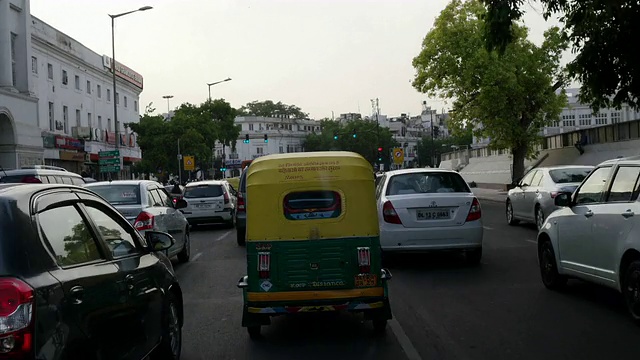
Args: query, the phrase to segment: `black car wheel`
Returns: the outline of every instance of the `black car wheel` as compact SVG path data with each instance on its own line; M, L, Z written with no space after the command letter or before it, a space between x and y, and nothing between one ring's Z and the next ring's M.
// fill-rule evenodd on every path
M182 325L180 324L179 313L179 305L174 295L169 293L166 300L163 317L163 325L161 342L153 354L152 359L157 360L179 360L181 355L182 339Z
M551 242L547 239L540 247L539 259L541 276L543 283L548 289L561 289L566 283L568 279L564 276L559 274L558 271L555 256Z
M506 205L506 217L508 225L517 225L519 221L514 218L514 214L512 204L510 200L507 200Z
M260 338L261 336L261 326L257 325L259 326L251 326L247 327L247 332L248 330L249 335L252 340L256 340Z
M378 334L380 334L385 333L387 325L387 320L385 319L375 319L374 321L373 319L373 324L374 332Z
M246 242L245 240L246 230L245 228L237 228L236 230L237 238L237 242L238 246L245 246Z
M535 216L536 224L538 231L542 228L543 225L545 220L545 216L543 211L541 207L539 205L537 206L536 207Z
M472 250L468 250L465 254L467 264L472 265L476 265L480 264L482 256L482 247Z
M190 257L190 235L188 231L185 232L184 241L184 246L180 253L177 255L178 259L181 263L185 263L189 261Z
M630 263L627 268L623 270L625 273L622 283L622 290L629 313L636 322L640 322L640 260L637 260Z

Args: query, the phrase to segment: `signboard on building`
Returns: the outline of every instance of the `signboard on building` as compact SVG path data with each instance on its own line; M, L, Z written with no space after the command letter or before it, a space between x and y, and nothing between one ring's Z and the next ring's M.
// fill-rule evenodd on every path
M68 137L60 136L56 136L55 139L55 147L58 148L62 149L79 150L84 150L84 145L82 141L81 140Z
M122 79L136 86L141 89L143 89L143 79L142 75L136 72L124 65L116 61L115 66L116 75ZM112 65L112 59L104 54L103 56L103 66L111 71Z
M115 172L119 172L121 166L120 153L118 149L113 151L102 151L98 153L99 157L99 164L100 172L102 173Z

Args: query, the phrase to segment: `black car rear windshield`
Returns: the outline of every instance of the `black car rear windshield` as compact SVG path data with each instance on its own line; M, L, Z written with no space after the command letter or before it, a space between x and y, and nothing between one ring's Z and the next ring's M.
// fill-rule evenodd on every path
M93 191L104 198L113 205L133 205L141 203L140 194L140 187L137 185L120 185L108 184L88 187L89 190Z
M190 186L185 189L183 197L186 198L204 198L219 197L223 195L223 190L221 185L199 185L195 186Z
M419 173L411 173L395 175L390 178L386 193L386 195L399 195L408 194L431 193L447 193L454 192L458 193L462 192L467 193L471 191L462 177L458 173L438 172L421 172Z
M594 168L566 168L564 169L555 169L549 171L550 176L554 183L581 183L586 177Z

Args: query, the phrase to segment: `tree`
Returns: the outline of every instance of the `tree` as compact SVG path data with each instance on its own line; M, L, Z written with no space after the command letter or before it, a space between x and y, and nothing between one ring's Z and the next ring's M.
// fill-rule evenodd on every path
M379 128L380 137L378 138L378 129L375 121L365 120L352 120L345 123L325 119L321 121L321 134L308 134L304 141L304 147L305 151L326 151L337 150L357 152L373 164L378 163L378 147L383 147L385 156L382 163L388 167L390 161L389 156L391 148L398 145L389 129L384 127Z
M300 108L294 105L288 105L281 102L274 103L271 99L264 101L255 101L248 103L240 108L238 111L239 115L250 116L276 117L281 116L288 116L295 119L301 119L308 118L308 114L303 112Z
M479 1L468 1L454 0L444 9L436 20L434 26L424 39L421 52L412 62L417 72L412 85L417 89L429 95L454 99L450 122L455 129L473 125L475 135L491 139L491 147L495 149L511 149L514 180L524 174L524 159L535 155L535 146L539 141L539 130L550 121L557 118L566 102L565 91L556 92L562 83L554 80L562 77L562 70L559 64L561 53L568 45L558 28L554 27L545 32L545 42L539 47L527 40L527 28L514 25L514 40L506 47L503 56L487 51L483 37L485 24L482 19L487 11Z
M173 143L167 132L167 124L162 115L150 115L155 110L150 103L146 108L145 113L140 119L138 123L129 123L128 125L137 135L137 141L143 155L141 161L135 167L135 171L141 173L157 173L158 168L162 171L170 169L172 165L175 166L176 162L170 163L170 159L176 159L176 157L170 158L171 153L167 144Z
M553 14L560 14L560 19L564 24L564 35L569 39L576 57L567 67L569 77L581 81L580 101L591 105L595 112L602 108L611 107L619 108L625 103L637 109L640 109L640 64L637 60L637 47L632 39L639 35L638 14L640 14L640 3L635 1L577 0L540 0L544 8L543 13L546 20ZM484 30L487 50L497 49L502 55L509 45L518 38L515 22L522 18L524 12L520 10L526 0L483 0L487 8L485 19L486 25Z
M418 164L420 167L427 166L435 167L439 166L440 160L443 153L451 152L456 147L470 146L472 142L472 130L469 126L462 130L453 133L453 135L445 138L440 138L432 139L426 136L419 141L417 145Z

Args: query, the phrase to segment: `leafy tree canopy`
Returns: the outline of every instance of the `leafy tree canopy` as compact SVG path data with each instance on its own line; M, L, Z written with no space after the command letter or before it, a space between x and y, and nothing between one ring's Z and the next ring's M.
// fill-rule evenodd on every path
M581 81L580 102L590 104L595 112L602 108L611 107L619 108L625 103L640 109L640 65L637 54L637 46L633 39L640 34L640 23L637 18L640 13L640 1L582 0L539 0L543 7L543 14L546 20L553 14L560 15L560 21L564 23L564 35L569 39L576 57L567 67L569 77ZM522 19L525 0L482 0L487 9L484 19L486 23L484 30L487 50L497 49L502 55L510 44L518 41L518 26L513 23Z
M264 101L255 101L248 103L240 108L238 111L239 115L250 116L276 117L281 116L288 116L292 118L299 119L308 118L308 114L303 112L300 108L294 105L288 105L281 102L274 103L271 99Z
M333 151L337 150L357 152L373 164L378 163L378 147L383 147L383 162L387 169L390 161L389 157L391 148L398 145L389 129L384 127L379 128L380 137L377 136L377 122L368 120L353 120L345 122L335 121L325 119L321 121L322 132L319 134L310 134L305 138L304 145L305 151ZM355 130L356 137L353 136Z
M535 155L535 145L539 142L539 130L553 119L557 119L562 108L566 103L566 94L557 91L561 84L562 71L559 62L562 51L567 48L567 42L558 28L552 28L545 32L545 42L539 47L527 40L527 29L521 26L513 25L514 40L507 45L502 56L487 50L483 36L485 29L484 17L487 11L481 2L454 0L440 13L433 27L425 37L420 54L412 60L416 71L413 86L418 90L434 97L442 97L454 100L449 123L455 128L473 126L476 135L491 138L492 148L510 149L513 157L513 178L523 176L525 157Z

